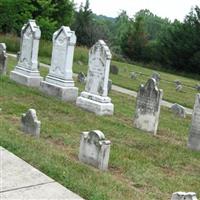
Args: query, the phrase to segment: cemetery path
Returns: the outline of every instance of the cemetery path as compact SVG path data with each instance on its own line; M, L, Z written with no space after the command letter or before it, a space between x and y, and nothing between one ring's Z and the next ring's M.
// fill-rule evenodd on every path
M7 150L0 146L0 156L1 164L0 173L1 177L0 190L0 199L24 199L28 200L35 199L47 199L51 200L60 199L83 200L82 198L69 190L41 172L24 161Z
M135 97L137 96L137 92L136 92L132 90L127 89L116 85L112 85L112 90L125 94ZM161 105L165 107L171 108L171 106L175 103L171 103L167 101L163 100L162 99ZM185 108L186 112L186 114L187 114L191 115L192 113L192 109L188 108ZM42 67L49 68L49 65L42 63L40 63L41 68ZM18 57L14 54L8 53L8 55L14 57ZM74 76L77 76L77 74L74 74Z

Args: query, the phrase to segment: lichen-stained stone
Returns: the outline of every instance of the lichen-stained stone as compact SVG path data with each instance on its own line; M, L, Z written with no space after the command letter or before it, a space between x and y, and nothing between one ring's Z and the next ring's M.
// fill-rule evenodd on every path
M84 163L88 164L100 169L101 170L107 170L108 168L109 156L110 150L110 146L111 142L109 140L105 140L105 136L104 135L101 131L97 130L93 130L95 131L86 132L82 132L81 137L79 153L79 160Z
M30 134L34 136L39 137L40 133L40 127L41 123L42 122L38 121L36 114L36 111L34 109L30 109L26 112L28 113L23 114L21 119L22 131L26 133Z
M76 104L80 107L86 110L93 112L98 115L112 115L114 111L114 106L111 102L111 98L108 97L108 88L109 74L111 57L112 57L109 49L105 43L104 41L100 40L90 49L89 56L89 66L87 75L87 79L85 89L77 99Z
M197 200L196 193L192 192L187 192L189 193L183 192L176 192L172 194L172 196L171 200Z
M161 90L157 88L157 84L155 79L151 78L152 79L149 79L145 85L141 85L139 90L137 94L136 105L136 109L135 113L134 122L135 127L140 129L151 133L156 134L159 120L160 111L160 107L163 93L162 90Z
M183 118L187 117L186 116L186 112L184 107L176 103L172 105L171 108L172 112L177 116Z
M200 94L197 94L196 97L194 106L193 111L192 117L192 121L189 133L188 146L191 149L195 150L200 151Z
M6 75L7 67L7 60L6 47L5 43L0 43L0 76L5 75Z
M69 27L63 26L53 34L53 48L52 52L51 65L49 69L49 73L45 79L46 80L41 82L40 90L49 95L52 96L59 98L64 101L76 101L76 99L78 95L78 88L74 86L74 81L72 76L73 74L72 67L73 63L74 47L76 43L76 36L74 31L71 31Z
M20 52L19 59L17 65L14 70L10 72L10 78L18 83L28 86L33 87L39 87L40 83L43 79L40 75L38 68L38 57L39 41L41 36L41 32L39 26L36 25L35 20L29 20L27 24L24 25L21 31L21 37Z

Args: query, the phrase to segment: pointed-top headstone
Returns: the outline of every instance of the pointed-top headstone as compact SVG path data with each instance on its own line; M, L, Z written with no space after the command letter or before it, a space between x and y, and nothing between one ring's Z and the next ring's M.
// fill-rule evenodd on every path
M108 84L109 78L110 64L111 58L112 56L108 47L103 40L100 40L90 49L89 54L89 60L88 64L89 66L87 75L87 79L85 89L85 91L81 93L80 97L77 98L77 105L85 109L95 113L98 115L112 115L113 113L114 107L112 103L111 104L111 100L108 96Z
M46 81L42 81L41 86L41 90L47 94L53 96L55 96L65 101L76 101L76 99L78 95L78 88L74 87L73 74L72 68L73 62L74 47L76 42L76 36L74 31L71 31L69 27L63 26L60 29L53 34L53 48L52 52L51 65L49 69L49 73L45 80Z
M13 80L24 85L30 86L33 87L39 87L40 83L42 79L38 70L38 57L39 41L41 36L41 32L39 26L36 25L35 20L29 20L27 24L24 25L21 31L21 38L20 53L18 63L14 70L12 71L10 76L12 80Z
M155 79L151 78L152 79L149 79L145 85L141 85L137 95L136 103L136 107L134 123L135 127L145 131L150 132L154 134L156 134L158 125L160 110L160 108L162 97L163 92L157 88L157 84Z

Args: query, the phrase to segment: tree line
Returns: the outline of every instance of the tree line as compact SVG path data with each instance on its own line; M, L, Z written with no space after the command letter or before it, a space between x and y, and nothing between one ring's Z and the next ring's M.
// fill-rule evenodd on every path
M187 14L183 22L176 20L172 22L168 19L159 17L148 10L141 10L135 14L131 19L124 10L115 18L102 16L98 16L92 12L88 0L77 9L72 0L0 0L0 11L1 15L0 22L0 32L5 33L20 34L21 27L29 19L36 19L42 31L42 35L43 39L51 40L53 32L59 28L62 25L70 26L76 33L77 37L77 44L84 46L91 47L98 39L102 39L106 41L114 54L119 55L130 60L146 63L154 63L166 68L170 68L174 70L199 73L200 71L200 8L197 6L191 9L190 13Z

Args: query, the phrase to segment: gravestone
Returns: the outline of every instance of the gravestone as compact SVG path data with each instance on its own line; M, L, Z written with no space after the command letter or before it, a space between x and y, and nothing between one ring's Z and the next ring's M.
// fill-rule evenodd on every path
M105 140L105 136L104 135L101 131L97 130L93 130L95 131L85 132L84 131L81 135L80 147L79 152L79 160L84 163L88 164L100 169L101 170L107 170L108 168L109 157L110 151L110 146L111 142L109 140Z
M196 193L192 192L187 192L189 193L183 192L176 192L172 194L172 196L171 200L197 200L197 198Z
M86 77L84 73L83 72L79 72L77 77L77 81L83 84L86 82Z
M172 112L177 116L182 117L180 118L185 118L186 116L186 112L184 107L176 103L172 105L171 108Z
M157 72L153 72L152 77L150 78L154 78L156 81L158 85L160 81L160 74Z
M23 132L28 133L37 137L39 137L40 133L40 124L41 126L40 120L39 122L36 115L36 111L33 109L29 109L26 114L23 114L21 119L22 129Z
M163 93L162 90L161 90L157 88L157 84L155 79L151 78L152 79L149 79L145 85L141 85L139 90L137 94L136 103L136 111L135 115L134 122L135 127L140 129L151 133L156 134L159 120L160 111L160 107Z
M2 75L6 75L7 68L7 64L6 59L7 61L6 47L5 43L0 43L0 77Z
M198 92L200 92L200 84L198 82L198 85L197 83L195 87Z
M193 111L192 117L192 121L190 129L189 137L188 142L188 147L191 149L195 150L200 151L200 94L197 94L196 97L194 106Z
M115 65L110 65L110 73L115 74L113 75L118 75L119 71L118 67Z
M70 28L65 26L63 26L53 34L53 48L52 52L51 65L49 69L49 73L45 79L45 81L42 81L41 84L40 90L49 95L54 96L64 101L76 101L76 99L78 95L78 90L79 89L74 86L73 75L72 67L73 63L74 47L76 43L76 39L75 32L70 30Z
M87 75L87 79L85 89L77 99L76 104L80 107L91 112L93 112L98 115L112 115L114 110L114 106L111 102L111 98L108 97L108 84L109 74L111 55L109 48L107 46L104 41L100 40L90 49L89 54L89 66Z
M39 26L36 25L35 20L29 20L27 24L24 25L21 31L21 35L20 54L19 59L17 65L13 71L11 71L10 78L18 83L28 86L33 87L39 87L40 83L43 79L40 75L38 68L38 55L39 41L41 36L41 32Z
M131 72L130 75L130 76L132 80L136 80L138 76L139 75L135 72Z

